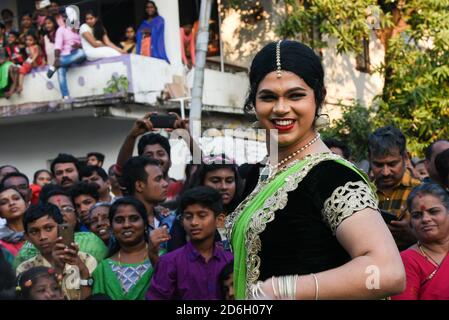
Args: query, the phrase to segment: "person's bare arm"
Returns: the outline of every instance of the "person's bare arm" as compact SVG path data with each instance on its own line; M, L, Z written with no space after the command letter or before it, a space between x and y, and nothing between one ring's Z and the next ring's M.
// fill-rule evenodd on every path
M381 217L374 209L366 208L343 221L337 229L336 237L345 250L350 254L352 260L340 267L316 274L319 288L319 299L378 299L401 293L405 288L405 273L403 264L394 240ZM315 299L316 290L315 279L311 274L298 277L296 299ZM262 288L269 297L274 297L271 278L263 283Z
M103 37L103 41L106 46L110 47L115 50L121 53L122 54L126 54L127 52L121 48L120 48L113 43L109 38L107 34L106 33Z
M86 39L92 47L96 48L100 47L104 47L106 45L101 42L97 41L96 40L93 35L89 32L84 32L83 34L82 32L82 37Z
M147 113L144 117L135 121L132 128L126 137L120 149L117 159L116 164L122 168L127 160L131 158L134 150L134 146L137 138L141 135L149 131L153 131L153 126L149 118L152 113Z

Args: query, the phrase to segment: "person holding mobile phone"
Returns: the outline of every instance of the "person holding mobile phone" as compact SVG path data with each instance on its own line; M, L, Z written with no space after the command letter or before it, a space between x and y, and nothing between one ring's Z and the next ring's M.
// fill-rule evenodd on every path
M31 205L27 210L23 222L26 236L33 245L38 249L39 253L35 256L21 263L16 269L16 274L18 275L34 267L41 266L54 268L56 272L62 276L62 289L65 296L70 300L80 300L90 296L91 292L92 280L91 275L97 266L97 260L89 254L79 251L79 246L75 243L64 243L63 237L58 236L58 231L59 225L63 224L63 218L59 210L55 205L49 204Z
M168 173L171 166L171 148L169 140L160 134L153 132L158 129L151 121L152 117L158 116L153 112L145 114L145 116L136 120L133 126L125 139L119 152L114 170L120 184L123 186L122 175L123 177L123 167L128 159L132 157L137 138L140 136L137 147L139 156L145 156L159 161L164 175L164 179L168 182L168 192L166 201L170 201L176 198L181 190L183 185L182 181L177 181L169 177ZM187 120L183 120L175 113L169 113L174 119L165 118L163 122L168 122L173 123L172 128L165 128L166 130L179 129L188 129ZM186 143L192 147L197 146L189 141Z
M375 130L369 137L368 147L370 164L377 190L377 194L379 201L379 208L387 211L393 214L398 218L397 221L392 221L388 226L394 237L399 249L404 250L417 241L409 226L409 221L410 217L407 211L406 206L407 198L413 188L421 184L421 181L413 177L411 173L406 166L408 155L406 151L406 139L403 133L398 129L392 126L387 126Z

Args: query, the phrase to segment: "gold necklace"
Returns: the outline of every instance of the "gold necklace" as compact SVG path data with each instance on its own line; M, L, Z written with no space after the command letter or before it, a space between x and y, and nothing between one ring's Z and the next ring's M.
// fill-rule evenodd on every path
M316 142L320 137L320 135L318 132L317 135L305 145L288 156L279 162L277 163L279 164L273 165L269 164L270 169L273 170L277 169L285 163L294 157L298 154L306 149Z
M143 262L144 262L146 257L148 253L148 245L146 242L145 247L145 249L143 257ZM118 253L118 259L119 265L122 265L121 258L121 248Z
M420 243L418 241L418 247L422 255L433 264L438 267L441 265L435 261L431 256L424 251L422 247L425 247Z

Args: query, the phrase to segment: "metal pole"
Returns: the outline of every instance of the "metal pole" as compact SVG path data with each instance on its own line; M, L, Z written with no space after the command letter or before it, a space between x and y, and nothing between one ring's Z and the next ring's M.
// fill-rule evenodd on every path
M218 11L218 18L219 36L220 54L221 72L224 72L224 64L223 45L221 28L222 23L221 16L222 9L221 4L221 0L219 0L217 1Z
M204 71L209 39L209 21L211 14L212 0L201 0L200 23L196 46L196 60L193 86L192 91L192 98L190 112L190 130L194 139L198 139L201 131L201 118L202 102L204 79Z

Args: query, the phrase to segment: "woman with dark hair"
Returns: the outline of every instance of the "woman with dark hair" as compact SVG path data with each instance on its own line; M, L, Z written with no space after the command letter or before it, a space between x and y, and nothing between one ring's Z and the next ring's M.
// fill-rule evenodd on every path
M24 230L22 220L28 205L22 194L14 187L7 187L0 190L0 217L6 220L6 225L0 228L0 249L2 248L6 250L14 257L15 257L23 245L24 241Z
M45 18L44 25L44 45L43 47L46 54L47 62L48 66L53 66L55 61L55 46L56 32L58 28L58 25L55 18L53 16L49 16Z
M326 93L324 85L324 72L320 59L310 47L296 41L283 40L267 44L255 57L250 68L250 90L244 110L255 112L260 126L266 130L270 148L269 161L261 174L257 187L228 217L226 225L234 256L234 286L236 299L377 299L401 292L405 285L405 274L398 250L392 236L378 211L375 194L366 175L340 156L331 153L317 133L317 126L322 122L321 109ZM367 273L375 273L375 286L367 285Z
M406 289L402 294L392 297L392 300L449 300L449 259L447 258L449 251L449 194L437 184L427 184L425 183L413 189L407 200L407 208L411 215L410 224L418 239L417 243L401 253L402 260L404 264L406 272Z
M166 61L170 63L165 50L165 43L164 36L165 22L163 18L159 15L157 7L154 1L147 1L145 8L146 17L138 29L137 33L137 37L136 54L142 54L142 46L147 38L145 38L145 34L150 36L150 47L151 57L161 59Z
M42 169L35 172L33 180L33 184L29 185L32 191L32 196L31 203L36 205L39 201L40 192L45 185L53 183L52 182L53 176L50 171L49 171L45 169Z
M126 29L124 38L122 42L120 42L120 44L121 48L129 54L135 54L136 52L136 32L134 27L129 25Z
M101 21L93 11L88 11L85 16L85 22L80 28L79 33L81 36L82 47L87 57L87 60L92 61L104 58L119 56L126 53L124 50L116 46L109 38L106 30Z
M35 172L33 180L33 183L42 187L45 185L50 184L51 184L53 177L52 173L48 170L44 169L42 169Z
M26 13L21 16L20 28L19 43L22 48L25 48L26 37L28 34L32 34L37 37L38 32L34 25L33 20L32 14L30 13Z
M153 268L148 257L148 221L145 206L138 200L132 197L124 197L115 201L110 208L109 217L112 232L116 240L116 247L112 249L110 257L102 261L93 273L94 283L92 294L105 294L109 296L114 300L143 300L151 279Z

